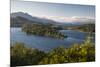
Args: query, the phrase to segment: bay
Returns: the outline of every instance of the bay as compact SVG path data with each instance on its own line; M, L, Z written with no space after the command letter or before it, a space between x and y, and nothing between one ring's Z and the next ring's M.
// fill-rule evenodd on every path
M41 36L32 35L28 35L24 32L22 32L21 28L11 28L10 33L10 42L12 47L14 44L14 43L19 42L19 43L23 43L28 47L36 48L43 51L49 51L53 49L54 48L61 46L68 47L74 44L75 43L83 43L88 35L89 33L77 31L78 30L62 30L58 31L61 32L61 33L68 36L67 38L63 39L59 39L47 37ZM93 42L95 42L95 34L92 34L92 38L91 36Z

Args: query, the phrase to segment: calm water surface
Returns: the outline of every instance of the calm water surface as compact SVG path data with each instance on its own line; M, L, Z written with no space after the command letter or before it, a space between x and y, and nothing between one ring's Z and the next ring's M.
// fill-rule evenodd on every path
M61 34L62 32L63 34L68 36L68 37L62 40L63 39L58 39L47 37L38 36L34 35L28 35L24 32L21 31L21 28L11 28L10 33L10 37L11 45L12 45L17 42L19 42L24 43L27 47L31 47L39 49L45 51L49 51L54 48L61 46L68 47L74 43L81 43L85 41L83 40L85 40L87 35L89 34L87 33L81 32L73 30L60 30ZM92 37L91 37L94 43L95 39L94 41L95 35L96 34L92 34Z

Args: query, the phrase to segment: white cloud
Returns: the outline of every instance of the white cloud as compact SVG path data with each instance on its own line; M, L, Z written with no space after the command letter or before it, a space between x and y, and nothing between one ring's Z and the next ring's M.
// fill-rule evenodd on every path
M93 22L94 23L95 22L95 18L94 17L86 16L80 16L82 17L76 16L68 17L56 16L52 16L42 15L40 16L41 15L37 16L41 18L51 19L55 21L62 22L67 22L65 23L70 22Z
M76 16L70 17L59 17L51 16L53 17L48 17L48 19L52 19L56 21L65 22L94 22L95 20L95 18L91 17L80 17Z

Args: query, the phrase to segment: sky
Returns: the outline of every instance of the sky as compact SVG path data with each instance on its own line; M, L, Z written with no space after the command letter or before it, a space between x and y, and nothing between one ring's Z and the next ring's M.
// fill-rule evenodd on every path
M53 20L66 22L67 20L67 22L78 21L90 21L90 19L94 20L95 18L95 6L91 5L80 5L66 4L59 4L55 3L57 4L52 3L48 3L38 2L24 1L11 1L11 13L16 12L24 12L29 14L33 16L43 17L44 18L53 19Z

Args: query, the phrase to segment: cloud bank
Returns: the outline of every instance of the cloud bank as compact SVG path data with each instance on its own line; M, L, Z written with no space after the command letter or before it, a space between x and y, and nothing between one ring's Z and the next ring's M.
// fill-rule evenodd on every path
M59 22L66 22L64 23L71 22L69 23L74 22L87 22L94 23L95 22L95 18L93 17L83 17L75 16L69 17L65 17L53 16L43 16L43 18L51 19Z

